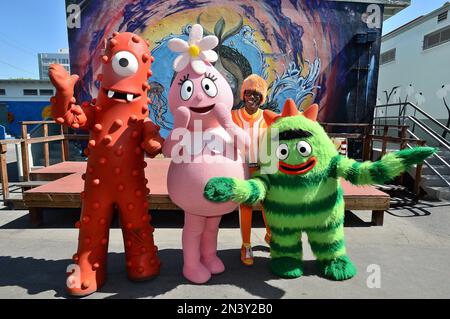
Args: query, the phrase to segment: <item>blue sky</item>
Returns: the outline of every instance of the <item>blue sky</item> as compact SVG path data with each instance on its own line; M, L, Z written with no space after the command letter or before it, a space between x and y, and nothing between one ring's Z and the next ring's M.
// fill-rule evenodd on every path
M420 16L431 12L440 7L444 4L450 0L411 0L411 6L401 11L401 12L385 21L383 27L383 35L410 21Z
M1 0L0 5L0 78L38 78L37 54L43 52L55 52L60 48L67 48L68 44L65 17L65 7L64 0ZM444 4L447 0L412 0L411 6L395 16L385 21L383 33L388 32L419 16L430 12Z
M14 77L39 78L37 60L37 54L43 52L56 52L60 48L67 48L68 46L65 16L65 5L64 0L2 0L0 3L0 78L7 78Z

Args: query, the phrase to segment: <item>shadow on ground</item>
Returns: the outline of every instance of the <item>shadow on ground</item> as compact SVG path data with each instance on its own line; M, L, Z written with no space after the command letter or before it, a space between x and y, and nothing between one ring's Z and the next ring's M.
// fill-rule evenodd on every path
M79 220L80 213L80 209L45 209L43 216L43 225L39 228L48 229L59 229L74 228L75 223ZM156 228L182 228L184 224L184 214L180 211L151 211L152 219L152 225ZM27 229L31 228L29 215L25 214L1 226L0 229ZM366 222L348 210L345 217L345 227L368 227L372 226L372 222ZM220 227L226 229L239 227L239 215L237 211L223 216ZM256 228L265 228L261 213L254 213L252 226ZM113 219L111 228L119 228L118 217L116 213Z
M396 208L392 208L385 212L392 216L397 217L403 218L422 217L430 216L431 214L430 209L436 208L449 207L450 210L450 202L434 201L421 202L414 206L404 206Z
M181 274L182 264L182 249L162 249L159 254L162 263L161 274L151 281L138 283L132 282L127 279L124 262L125 258L124 253L110 253L108 259L108 281L98 292L112 294L109 298L140 298L160 296L175 289L180 286L191 285ZM14 286L26 289L28 294L33 295L46 292L54 293L54 297L71 298L65 291L66 268L72 261L68 259L60 260L49 260L19 257L1 256L0 261L0 269L4 269L0 281L0 287ZM222 274L214 276L206 286L229 285L241 288L254 296L262 298L282 298L286 291L270 285L267 281L278 278L271 274L268 268L268 258L260 257L255 257L255 263L253 267L246 267L240 263L238 249L222 250L218 253L228 269ZM305 276L318 275L313 261L305 261Z
M157 297L170 292L182 286L192 286L182 275L182 249L163 249L158 252L162 263L160 276L148 282L135 283L128 280L126 274L124 253L109 253L108 258L108 282L98 291L103 293L112 294L106 298L134 298ZM71 263L71 259L53 260L20 257L0 256L0 268L2 272L0 279L0 287L14 286L26 289L28 294L33 295L47 292L56 297L71 297L65 292L66 270ZM207 286L221 285L228 285L243 289L250 294L259 298L283 298L285 291L266 282L279 277L272 275L268 267L269 259L269 247L260 245L254 247L254 251L263 252L267 257L255 256L255 263L253 267L243 266L240 260L240 248L221 250L217 252L227 268L225 273L213 277ZM79 217L79 210L50 210L46 212L45 223L45 228L73 228L74 223ZM183 228L183 214L179 212L160 212L153 212L153 225L158 228ZM25 215L3 226L2 229L24 229L29 228L29 216ZM221 228L239 228L238 213L225 215L221 224ZM346 218L346 226L357 227L371 226L348 211ZM304 262L304 276L319 276L318 271L313 260ZM264 227L263 220L260 214L254 214L253 227ZM113 227L118 227L117 217L113 223ZM181 289L190 289L189 287L185 287Z

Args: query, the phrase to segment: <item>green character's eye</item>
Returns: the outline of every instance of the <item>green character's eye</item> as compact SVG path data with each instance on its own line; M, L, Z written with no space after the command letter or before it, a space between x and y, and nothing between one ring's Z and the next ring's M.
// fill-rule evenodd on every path
M276 155L278 159L283 160L285 160L289 155L289 149L287 144L283 144L279 145L276 151Z
M297 149L300 154L301 155L305 157L309 156L311 154L312 150L312 148L310 144L304 141L299 141L297 144Z

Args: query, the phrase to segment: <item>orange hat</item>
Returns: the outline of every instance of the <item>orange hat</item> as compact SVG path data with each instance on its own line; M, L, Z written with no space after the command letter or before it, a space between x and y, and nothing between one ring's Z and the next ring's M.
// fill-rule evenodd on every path
M259 76L255 74L252 74L246 78L242 83L241 96L242 101L244 98L244 93L246 90L255 91L261 94L262 95L262 99L261 104L264 104L266 100L267 92L268 88L267 84L265 80Z

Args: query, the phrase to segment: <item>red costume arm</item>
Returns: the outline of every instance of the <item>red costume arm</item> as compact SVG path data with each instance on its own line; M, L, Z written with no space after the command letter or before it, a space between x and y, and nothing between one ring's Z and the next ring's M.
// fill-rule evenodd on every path
M161 153L162 147L164 140L160 135L159 130L160 132L160 127L152 122L149 118L144 119L143 134L143 138L142 147L149 156L150 158L154 158L157 155Z
M70 75L63 66L56 64L52 64L49 69L49 76L51 81L56 88L56 92L55 96L51 98L52 110L52 116L57 123L66 125L76 129L80 128L89 129L92 124L93 108L87 103L85 103L81 106L76 104L76 100L73 94L75 85L78 80L78 75Z

